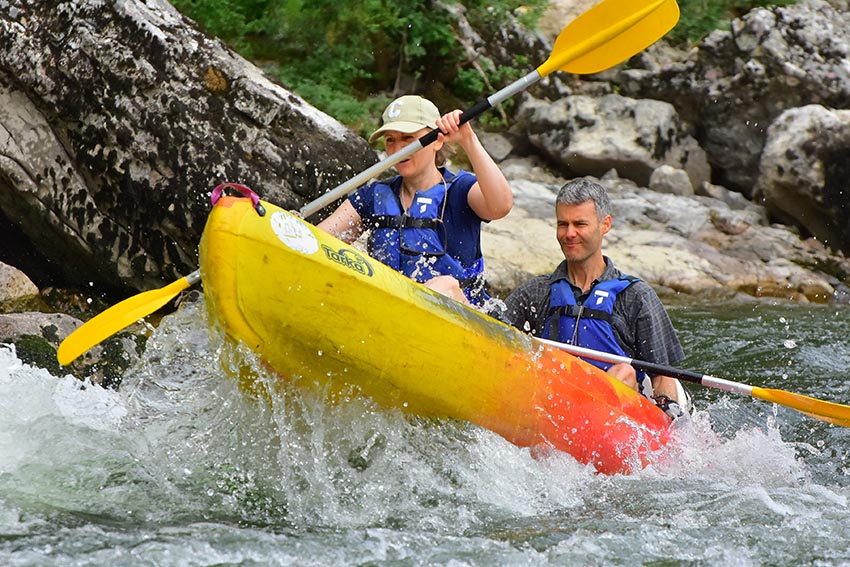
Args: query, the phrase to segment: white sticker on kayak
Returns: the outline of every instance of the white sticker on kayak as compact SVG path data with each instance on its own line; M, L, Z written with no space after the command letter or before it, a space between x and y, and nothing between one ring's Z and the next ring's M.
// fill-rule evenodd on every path
M318 251L319 247L318 240L305 223L297 218L283 212L278 211L272 214L270 221L272 229L282 243L296 251L305 254L312 254Z

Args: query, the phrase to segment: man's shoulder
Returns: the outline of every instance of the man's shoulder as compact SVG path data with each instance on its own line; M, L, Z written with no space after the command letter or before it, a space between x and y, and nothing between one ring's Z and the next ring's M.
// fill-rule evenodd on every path
M550 275L538 275L527 280L518 286L505 300L506 308L505 321L521 329L538 334L542 331L542 325L545 320L545 314L547 313L550 294Z
M650 295L656 295L654 290L650 284L638 276L622 272L610 259L606 257L606 268L601 280L629 280L632 282L623 290L629 294L640 295L652 294Z
M629 276L635 278L632 282L626 289L630 291L633 294L641 296L657 296L657 294L652 286L644 280L633 276Z
M638 279L622 291L617 298L617 303L624 314L629 318L643 316L649 316L654 318L666 313L666 309L654 288L644 280Z

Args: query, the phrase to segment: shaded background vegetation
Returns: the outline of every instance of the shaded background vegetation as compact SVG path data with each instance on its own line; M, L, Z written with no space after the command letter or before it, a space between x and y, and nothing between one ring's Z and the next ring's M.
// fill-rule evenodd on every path
M371 130L384 107L393 97L409 92L423 93L442 102L464 108L492 93L474 70L454 31L453 16L440 5L459 3L455 0L173 0L174 6L195 21L210 35L216 36L316 107L363 134ZM667 37L669 41L684 46L697 41L715 29L728 28L731 20L755 7L793 4L797 0L679 0L681 21ZM509 17L534 30L549 1L543 0L463 0L467 18L477 30L493 30L505 24ZM490 87L500 88L531 70L537 64L517 60L516 69L491 69Z

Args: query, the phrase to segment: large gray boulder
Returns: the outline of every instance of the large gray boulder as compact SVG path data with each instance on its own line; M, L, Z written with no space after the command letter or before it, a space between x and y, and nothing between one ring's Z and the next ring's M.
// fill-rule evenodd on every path
M775 216L787 224L801 226L824 243L836 249L850 250L850 226L847 221L850 207L850 163L847 158L850 151L850 110L832 110L819 105L808 105L786 111L771 124L760 164L760 175L756 187L756 195Z
M366 141L266 77L260 70L199 30L164 0L102 2L95 0L54 1L21 0L0 3L0 223L14 223L73 281L106 287L146 289L196 269L196 249L209 207L208 196L213 187L224 180L248 184L267 199L294 209L350 178L377 160Z
M572 175L584 175L601 176L611 169L616 169L619 175L643 186L648 186L655 170L664 165L685 171L692 187L698 187L710 180L711 172L704 152L691 135L689 126L681 121L675 108L669 103L652 100L638 100L614 94L598 97L580 95L568 96L552 102L540 101L529 96L521 105L518 120L532 145L562 171Z
M713 182L751 196L759 174L760 157L766 140L768 126L785 110L809 104L819 104L834 108L848 108L850 101L850 16L847 0L805 0L791 6L754 9L741 18L734 20L729 31L716 31L687 53L667 49L661 42L636 57L629 68L621 69L615 78L621 93L636 98L652 98L673 103L683 120L698 126L697 140L706 153L713 173Z

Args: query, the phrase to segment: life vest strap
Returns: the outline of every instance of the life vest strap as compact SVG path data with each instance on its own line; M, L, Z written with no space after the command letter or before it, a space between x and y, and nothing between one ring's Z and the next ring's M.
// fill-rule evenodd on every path
M565 315L571 317L578 318L580 314L582 318L587 318L605 321L610 323L612 320L612 315L607 312L590 308L580 305L567 305L550 309L550 318L555 315Z
M399 215L382 215L373 217L369 223L373 229L387 228L394 229L408 228L429 229L436 229L442 221L441 219L427 218L417 218L404 214Z

